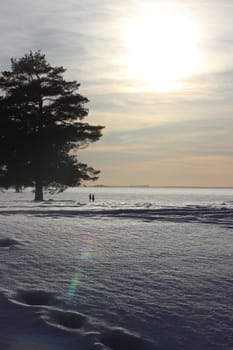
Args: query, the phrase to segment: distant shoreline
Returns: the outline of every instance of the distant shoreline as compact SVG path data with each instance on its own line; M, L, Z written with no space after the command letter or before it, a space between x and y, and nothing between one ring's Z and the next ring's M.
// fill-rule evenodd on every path
M92 193L94 189L109 189L113 188L118 189L149 189L188 189L199 190L197 189L209 190L213 189L218 190L216 189L223 190L233 190L233 187L225 187L215 186L217 187L212 186L206 187L208 186L161 186L139 185L124 185L126 186L120 185L83 185L75 187L70 187L64 190L64 192L68 191L77 191L80 189L89 189ZM15 189L11 188L8 189L0 188L0 194L3 193L7 193L11 192L16 193ZM33 192L34 190L35 189L29 187L22 189L23 190L19 192L19 194L25 192Z
M232 187L230 186L159 186L141 185L88 185L84 186L80 186L80 187L93 188L178 188L203 189L233 189L233 185Z

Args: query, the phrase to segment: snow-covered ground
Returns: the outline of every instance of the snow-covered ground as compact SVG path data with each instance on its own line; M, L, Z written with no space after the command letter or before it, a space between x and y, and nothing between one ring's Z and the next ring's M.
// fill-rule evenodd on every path
M33 193L27 192L18 194L11 192L0 193L0 275L1 279L0 300L0 350L88 350L94 349L131 350L197 350L231 350L233 346L233 189L167 189L137 188L80 188L53 196L47 195L44 203L33 203ZM96 202L89 202L89 191L95 194Z

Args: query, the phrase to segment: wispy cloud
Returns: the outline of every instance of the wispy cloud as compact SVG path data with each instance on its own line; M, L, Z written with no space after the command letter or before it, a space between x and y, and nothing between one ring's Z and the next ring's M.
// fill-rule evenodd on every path
M38 1L22 0L9 0L1 3L0 24L0 43L1 47L0 64L2 70L9 67L10 57L21 57L26 51L42 49L52 65L64 65L67 69L66 78L78 80L81 84L80 92L90 98L89 123L106 125L103 139L80 153L80 158L102 169L102 182L130 181L130 174L137 172L140 176L135 178L136 183L154 183L158 181L169 184L173 181L186 184L191 182L192 175L204 184L212 176L216 180L220 173L217 167L221 163L226 172L222 172L222 184L230 183L230 174L233 180L232 168L227 167L227 159L232 156L233 104L233 71L232 67L233 51L233 27L232 23L233 5L231 0L196 1L192 0L178 1L131 0L127 1L99 0L42 0ZM129 79L126 66L123 59L128 52L123 38L122 29L128 17L141 16L144 12L162 11L172 13L181 13L193 19L198 26L200 33L198 48L204 58L205 65L200 70L181 81L182 89L163 93L142 87L138 81ZM113 175L117 168L118 176Z

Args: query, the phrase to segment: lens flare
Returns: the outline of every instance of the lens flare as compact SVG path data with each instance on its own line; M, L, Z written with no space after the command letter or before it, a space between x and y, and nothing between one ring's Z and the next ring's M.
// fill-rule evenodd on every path
M73 298L79 284L80 284L81 276L81 271L76 271L75 275L74 276L71 281L65 300L66 304L70 304Z
M65 299L65 303L70 305L80 284L82 280L85 276L85 272L86 268L93 260L94 254L92 253L96 251L97 250L92 248L95 244L95 240L90 236L92 235L88 234L83 238L83 243L80 250L80 256L78 260L78 266L72 279L69 286Z

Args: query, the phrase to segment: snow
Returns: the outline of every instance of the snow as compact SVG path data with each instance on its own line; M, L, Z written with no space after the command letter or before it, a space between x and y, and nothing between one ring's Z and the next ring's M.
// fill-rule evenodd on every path
M119 350L180 350L184 349L229 350L233 348L233 280L232 276L233 258L233 214L232 189L219 189L81 188L76 191L68 191L52 197L48 195L43 203L33 203L33 193L27 192L18 194L11 192L0 193L0 273L1 279L0 302L0 349L7 350L55 350L106 349ZM96 201L92 203L88 202L89 192L95 193Z

